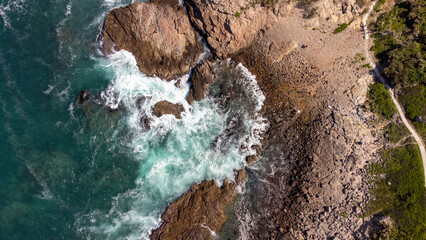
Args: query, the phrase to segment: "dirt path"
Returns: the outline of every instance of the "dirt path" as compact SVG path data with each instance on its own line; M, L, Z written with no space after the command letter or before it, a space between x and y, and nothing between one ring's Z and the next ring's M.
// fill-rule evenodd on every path
M376 75L385 86L391 96L392 100L395 105L400 116L404 124L408 129L414 138L418 145L420 149L421 154L423 163L424 175L426 179L426 152L424 144L422 139L416 131L410 122L406 119L405 114L402 108L397 100L393 91L386 82L386 81L379 71L371 57L368 46L369 46L369 40L370 36L369 31L367 27L367 20L373 9L376 1L372 1L372 4L369 9L366 15L364 16L362 21L365 38L364 50L365 52L366 58L370 65L374 70ZM425 185L426 187L426 180Z

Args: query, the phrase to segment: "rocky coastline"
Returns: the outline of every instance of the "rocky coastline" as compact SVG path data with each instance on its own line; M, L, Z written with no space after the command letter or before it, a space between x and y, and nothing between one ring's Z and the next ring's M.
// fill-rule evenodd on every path
M220 235L222 226L233 226L236 235L243 239L366 239L372 219L366 218L362 215L365 202L369 200L366 168L371 161L377 160L376 149L376 138L371 135L372 126L363 106L368 84L373 81L367 69L360 69L351 61L361 45L362 37L356 24L340 35L333 35L331 29L342 19L353 18L357 23L364 7L350 1L334 4L327 0L316 2L321 14L313 18L304 18L304 10L291 3L241 0L228 2L214 1L184 0L185 8L176 1L153 0L146 3L135 2L127 7L116 9L107 15L104 26L104 52L108 54L112 50L124 49L133 53L142 72L169 80L191 72L191 87L187 99L189 103L201 100L206 94L208 86L215 81L216 73L212 64L214 60L229 58L246 66L255 77L266 99L260 113L269 121L269 128L264 134L261 146L255 147L257 153L247 158L248 166L237 174L235 183L225 180L221 188L213 181L205 181L193 185L191 189L170 205L162 217L162 225L151 233L151 239L212 239ZM205 39L213 57L197 64L197 59L202 49L196 35ZM178 118L182 108L169 103L163 103L158 115L171 113ZM238 215L236 223L226 222L226 208L233 207L231 214ZM241 194L237 194L237 185L247 190ZM259 202L254 205L249 199L256 195ZM330 12L323 11L328 5Z

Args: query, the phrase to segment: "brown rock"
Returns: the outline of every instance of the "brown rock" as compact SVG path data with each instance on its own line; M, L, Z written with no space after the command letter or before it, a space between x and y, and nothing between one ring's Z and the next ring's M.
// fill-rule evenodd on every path
M187 97L187 101L192 104L193 100L200 101L204 98L207 92L207 86L214 82L213 73L214 69L213 68L212 62L208 60L204 60L202 63L195 68L193 74L191 78L191 88L189 93Z
M182 239L199 239L201 240L214 239L214 234L219 234L222 224L226 221L226 217L224 209L233 201L236 196L236 184L225 180L222 187L218 187L214 180L208 181L206 180L198 184L194 184L189 191L185 193L176 201L170 205L162 216L162 225L151 234L151 239L173 240Z
M202 49L193 30L183 7L178 5L178 0L155 0L145 3L135 2L126 7L115 9L108 14L105 20L103 34L105 39L104 44L104 52L110 53L112 45L116 51L123 49L132 52L135 57L140 70L150 76L155 75L170 80L188 73L191 67L194 66Z
M155 116L160 117L163 115L168 114L174 115L176 118L181 119L181 114L184 110L184 106L183 108L182 104L174 104L167 101L161 101L157 103L156 103L152 109Z
M248 165L252 165L253 163L257 161L257 157L255 155L251 155L246 157L246 161Z
M267 27L276 22L276 18L272 11L260 4L253 4L254 1L246 0L225 1L219 0L212 0L208 1L202 0L189 0L185 2L191 22L195 29L206 39L214 54L221 58L225 58L230 55L247 46L254 40L260 30Z

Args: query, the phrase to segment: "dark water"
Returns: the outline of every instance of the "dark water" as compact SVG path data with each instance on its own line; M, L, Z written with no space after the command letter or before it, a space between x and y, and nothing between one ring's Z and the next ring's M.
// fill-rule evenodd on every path
M107 12L114 8L132 2L128 0L0 0L0 201L0 239L146 239L150 231L160 223L160 217L167 205L178 197L193 184L204 179L222 180L226 177L233 179L233 170L243 167L245 154L239 148L248 136L255 144L257 133L266 127L251 117L260 107L263 101L256 89L254 78L241 66L238 79L249 86L248 93L252 98L250 110L245 111L240 104L234 109L219 110L213 100L208 99L189 107L184 98L189 88L185 80L179 89L171 82L167 83L157 78L151 78L138 71L133 55L120 51L107 59L100 53L97 38L103 20ZM184 104L186 112L181 121L169 116L153 119L153 128L148 131L139 125L141 113L152 117L151 106L161 100ZM86 89L96 95L102 93L107 104L113 108L120 104L120 110L109 112L102 106L80 107L75 103L81 89ZM141 96L148 97L142 108L134 103ZM228 134L233 125L238 125L238 134Z

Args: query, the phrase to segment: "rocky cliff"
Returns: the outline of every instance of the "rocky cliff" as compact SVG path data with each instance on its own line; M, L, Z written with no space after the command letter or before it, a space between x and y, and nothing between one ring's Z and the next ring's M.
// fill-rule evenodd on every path
M195 32L192 29L184 8L178 4L178 0L153 0L146 3L139 2L135 2L125 7L115 9L108 14L105 20L103 31L104 43L104 52L108 54L113 49L117 51L123 49L131 52L135 57L140 70L150 76L155 75L170 80L189 73L190 68L194 66L202 49Z

